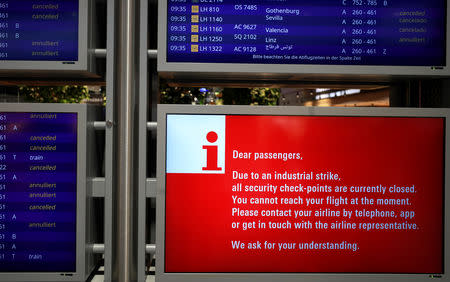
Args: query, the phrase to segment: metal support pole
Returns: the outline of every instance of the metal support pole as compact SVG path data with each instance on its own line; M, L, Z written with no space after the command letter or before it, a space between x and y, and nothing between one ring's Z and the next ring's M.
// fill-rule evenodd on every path
M146 282L146 254L144 250L146 242L146 204L147 198L145 197L146 193L147 167L147 133L148 91L148 61L147 57L148 45L148 0L140 0L140 27L139 66L140 70L139 93L139 115L137 125L136 127L139 133L138 138L138 146L139 150L138 157L137 179L138 183L138 201L137 199L138 212L137 216L138 220L137 233L138 231L137 240L138 249L137 258L137 282Z
M116 24L115 17L116 5L115 0L107 0L107 49L111 52L105 52L106 56L106 65L107 69L106 76L106 94L107 98L106 103L106 120L110 126L106 128L106 122L105 123L105 179L104 200L105 204L104 211L105 216L104 223L104 262L104 282L112 282L112 236L113 232L116 228L115 223L112 218L113 206L113 185L116 180L112 178L115 174L115 168L113 164L117 162L117 158L114 154L114 147L115 141L113 140L117 134L113 124L116 114L114 111L115 94L114 83L116 75L114 49L116 40L115 39L115 34Z
M105 130L107 126L107 122L101 121L94 121L94 129L97 130L102 131L100 130ZM147 130L150 131L156 131L157 127L157 122L147 122L146 125Z
M140 0L115 0L115 20L114 33L115 37L114 48L115 71L114 80L114 111L115 115L113 124L115 128L114 145L115 162L113 166L112 217L113 224L112 233L112 246L111 260L112 264L111 275L112 281L128 282L137 280L137 227L138 209L137 205L138 195L137 167L138 153L138 133L135 127L138 115L139 58L139 42Z
M107 50L105 49L94 49L94 54L96 58L106 58L107 56ZM147 55L149 59L157 59L157 50L155 49L150 49L148 50L147 51Z

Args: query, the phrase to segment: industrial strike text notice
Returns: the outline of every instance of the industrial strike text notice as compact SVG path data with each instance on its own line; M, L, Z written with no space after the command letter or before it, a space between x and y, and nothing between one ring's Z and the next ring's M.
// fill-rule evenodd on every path
M229 116L169 115L167 121L167 141L165 231L165 272L281 272L388 273L443 273L443 184L444 124L442 119L436 118L263 116ZM193 259L185 260L185 254L193 254Z

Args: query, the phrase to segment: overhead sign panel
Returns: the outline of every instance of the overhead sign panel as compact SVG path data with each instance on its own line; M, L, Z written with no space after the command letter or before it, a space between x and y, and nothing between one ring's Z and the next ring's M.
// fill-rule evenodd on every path
M0 56L1 60L59 61L78 61L78 36L79 4L79 0L59 1L50 1L48 2L27 0L17 1L8 1L0 4L0 8L1 14L0 19L2 27L0 37L2 40L2 46Z
M87 144L91 144L93 127L87 125L87 119L95 116L92 107L88 109L87 105L29 104L3 104L0 109L0 280L9 281L85 281L96 261L90 249L86 248L87 244L92 244L92 239L96 231L92 229L92 197L86 193L87 175L92 176L93 163L87 163L87 151L93 152L94 148L87 148Z
M230 107L210 109L187 107L161 107L159 116L161 145L158 204L158 226L159 230L157 277L162 281L188 280L223 281L231 277L239 281L255 279L262 272L269 276L261 276L268 281L297 281L302 278L317 281L324 278L320 275L309 277L307 273L321 274L346 281L363 277L384 278L400 281L408 278L423 282L430 275L443 275L448 269L443 259L446 255L447 213L444 204L444 189L446 181L446 111L384 110L342 110L297 108L286 110L244 107Z
M76 272L76 228L77 188L77 113L22 113L0 112L0 119L0 203L1 233L0 242L2 263L0 267L0 272Z
M160 72L189 72L185 64L197 63L190 71L221 72L301 73L386 74L398 75L417 74L448 74L447 39L447 10L446 1L440 0L423 1L353 0L331 1L327 0L303 2L291 0L284 1L256 0L246 2L230 0L205 1L191 0L164 0L161 6L160 24L164 27L160 35ZM214 64L224 65L224 68L214 68ZM382 68L368 68L367 66L386 66ZM272 67L274 65L285 65L286 67ZM408 70L405 66L417 67ZM261 68L261 64L270 68Z
M52 72L53 77L63 76L75 71L87 77L93 71L92 54L88 54L88 49L92 47L92 33L91 19L93 6L91 0L55 0L47 1L25 0L17 0L13 1L1 1L0 6L0 76L25 76L30 73L34 76L44 72L63 70L68 72Z

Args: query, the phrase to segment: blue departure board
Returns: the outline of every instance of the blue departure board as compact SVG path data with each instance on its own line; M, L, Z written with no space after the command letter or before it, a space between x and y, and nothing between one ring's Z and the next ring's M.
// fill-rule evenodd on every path
M46 1L36 0L0 0L0 61L10 60L25 61L78 61L78 48L79 0L50 0Z
M77 113L33 113L1 112L0 117L0 272L76 272L76 220L77 196Z
M214 63L271 64L308 64L390 66L446 66L446 0L318 0L310 1L288 0L253 0L249 1L229 0L167 0L167 48L166 61L170 63L185 62Z

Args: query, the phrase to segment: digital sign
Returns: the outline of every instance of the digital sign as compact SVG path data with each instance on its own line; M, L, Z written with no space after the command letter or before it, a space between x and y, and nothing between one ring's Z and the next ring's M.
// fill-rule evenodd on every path
M51 1L21 0L7 1L0 2L0 61L9 60L48 61L78 61L78 42L79 0Z
M390 110L371 110L370 114L363 109L337 110L296 108L288 110L242 107L206 110L181 107L160 107L159 119L165 121L161 126L164 150L160 157L166 161L159 174L163 186L157 202L163 206L159 210L160 246L163 260L156 269L163 281L174 281L181 278L211 278L213 282L226 278L225 274L233 274L235 278L256 278L252 274L264 273L273 275L268 281L281 273L293 274L297 279L309 273L342 275L343 282L352 274L369 275L401 275L443 275L446 267L444 263L445 209L444 205L446 116L417 111L413 113ZM193 254L193 259L186 259L186 254Z
M255 0L245 2L234 0L163 0L159 11L161 31L159 37L158 69L163 76L173 80L191 78L190 73L194 72L210 79L225 79L248 78L275 79L274 74L310 75L316 78L332 79L328 76L350 75L363 77L368 80L377 80L372 75L379 75L378 79L388 76L415 75L449 75L449 60L447 52L448 40L448 8L444 0L419 0L405 1L375 0L303 1L287 0L283 1ZM289 81L289 77L279 75L283 79Z
M167 0L167 62L237 63L264 64L314 64L347 65L445 66L445 50L446 2L442 0L425 1L421 0L404 1L376 0L349 0L335 1L325 0L305 2L290 0L280 2L269 0L257 0L244 2L233 0L200 1L196 0Z
M95 0L51 0L47 1L35 0L2 0L0 4L0 78L21 78L34 80L39 78L44 79L48 77L70 79L101 78L96 74L95 65L95 55L92 51L95 47L96 38L94 21L95 13Z
M0 112L0 272L76 272L77 190L77 113L67 113L7 112Z

